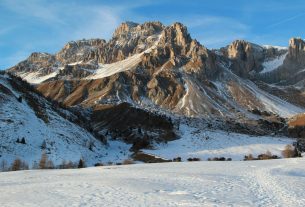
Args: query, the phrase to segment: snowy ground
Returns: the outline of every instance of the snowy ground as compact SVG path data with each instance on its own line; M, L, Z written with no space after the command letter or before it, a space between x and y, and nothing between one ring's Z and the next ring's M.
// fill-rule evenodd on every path
M211 130L195 128L182 124L180 127L181 135L180 139L169 142L166 144L162 144L156 145L155 149L151 150L144 150L145 152L169 159L172 159L176 157L181 157L184 162L189 158L199 158L206 161L208 158L219 157L231 158L234 160L242 160L245 155L251 154L255 156L270 151L272 154L280 156L282 151L287 144L292 144L295 140L291 138L266 136L253 136L244 134L230 133L219 130Z
M304 206L305 200L305 158L294 159L259 161L206 162L195 162L152 164L141 164L125 166L117 166L67 170L22 171L16 172L0 173L0 206L5 207L11 206L15 207L22 206L126 206L185 206L189 207L196 206L283 206L295 207Z

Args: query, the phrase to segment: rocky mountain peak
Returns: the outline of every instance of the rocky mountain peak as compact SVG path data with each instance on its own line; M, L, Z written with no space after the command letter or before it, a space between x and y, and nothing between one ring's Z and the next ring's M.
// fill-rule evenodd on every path
M226 47L221 49L222 53L232 61L232 67L231 69L237 74L244 77L248 76L251 71L257 71L261 70L261 62L264 57L264 53L263 52L264 50L261 46L248 42L244 40L236 40Z
M82 40L76 41L71 41L64 46L56 55L56 59L63 63L69 63L83 61L92 59L91 54L99 48L103 47L106 43L106 41L102 39L92 39L84 40L86 39Z
M246 61L249 56L254 55L258 55L259 52L262 52L263 48L258 45L248 42L244 40L235 40L235 41L231 43L228 47L227 52L229 58L236 59L240 59Z
M53 57L51 54L47 53L46 53L35 52L31 54L28 59L30 60L28 61L35 62L33 63L49 61L54 58Z
M116 29L113 35L113 38L125 38L141 36L150 36L154 34L159 33L163 30L164 26L162 23L158 22L146 22L142 24L140 24L132 22L124 22Z
M162 33L163 42L172 43L178 46L185 47L189 44L190 44L192 40L189 34L187 28L182 24L177 22L168 27L166 27Z
M136 27L140 24L132 22L131 22L123 22L123 23L119 25L115 31L113 36L120 36L125 35L131 31L131 29Z
M289 57L295 60L300 61L301 56L302 57L305 57L305 41L303 39L299 38L291 38L289 41Z

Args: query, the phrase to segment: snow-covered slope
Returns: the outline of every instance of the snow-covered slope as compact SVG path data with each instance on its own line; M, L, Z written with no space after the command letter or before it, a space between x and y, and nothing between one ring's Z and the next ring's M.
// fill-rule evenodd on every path
M55 71L47 75L43 76L41 75L39 71L34 72L30 72L22 73L20 75L21 78L32 84L37 84L42 83L42 82L54 77L58 74L57 68Z
M305 162L304 158L294 159L259 161L204 162L150 164L144 164L124 166L116 166L69 170L43 170L0 173L0 206L12 207L27 206L123 206L129 207L140 206L184 206L188 207L217 206L276 206L303 207L305 202L304 194L305 184Z
M45 119L38 118L36 109L30 106L28 101L23 98L22 102L17 101L17 97L26 96L21 92L13 88L9 81L7 76L0 76L0 86L4 87L12 93L7 94L0 88L0 109L0 160L4 160L10 162L16 158L20 158L32 165L34 161L39 161L43 150L47 153L49 157L55 164L59 164L64 160L78 161L82 156L89 166L98 162L117 161L122 161L128 157L128 150L130 146L120 142L110 141L108 146L104 145L84 129L77 125L65 119L52 109L50 104L41 97L39 101L43 106L44 112L37 112L44 113ZM23 137L25 140L26 144L16 143L17 139L21 140ZM45 147L41 147L45 141Z
M121 72L133 69L140 63L142 59L140 58L142 57L144 53L140 53L132 56L128 58L118 62L110 64L99 64L99 68L91 75L86 78L87 79L97 79L107 77L115 74Z
M278 57L273 58L275 59L268 60L263 63L263 70L259 73L265 73L270 72L276 69L280 66L284 64L283 63L288 53L288 52Z
M244 156L251 154L254 156L265 153L268 151L275 155L281 156L281 153L287 144L291 144L296 140L284 137L260 136L254 136L242 134L225 132L226 131L216 130L201 129L198 127L193 127L183 124L180 126L181 134L181 138L167 143L168 144L159 144L152 150L144 150L145 152L169 159L181 157L184 162L189 158L199 158L202 160L207 160L208 158L221 157L230 158L233 160L243 160Z
M257 100L259 104L261 104L264 109L265 110L279 115L283 117L291 117L299 113L304 113L305 109L294 105L288 102L261 89L253 82L251 80L243 79L233 73L225 68L224 68L227 80L233 80L237 83L238 83L239 88L244 89L242 90L247 90L248 93ZM238 97L241 98L246 99L249 97ZM259 106L258 104L257 107Z

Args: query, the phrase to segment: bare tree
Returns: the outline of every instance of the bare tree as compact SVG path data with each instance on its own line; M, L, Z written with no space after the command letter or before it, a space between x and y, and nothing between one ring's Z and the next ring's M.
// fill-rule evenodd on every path
M8 171L8 164L6 160L2 160L0 164L0 170L3 172Z
M43 152L41 156L41 158L39 162L39 169L46 169L48 158L47 154L44 152Z

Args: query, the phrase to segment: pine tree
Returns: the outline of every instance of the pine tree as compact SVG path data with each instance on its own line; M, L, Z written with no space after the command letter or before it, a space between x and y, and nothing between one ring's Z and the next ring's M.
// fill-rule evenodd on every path
M41 145L41 149L44 149L42 150L46 149L46 141L44 140Z
M23 137L20 142L22 144L26 144L25 138Z
M85 163L83 159L81 157L80 161L79 159L78 168L85 168Z

